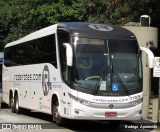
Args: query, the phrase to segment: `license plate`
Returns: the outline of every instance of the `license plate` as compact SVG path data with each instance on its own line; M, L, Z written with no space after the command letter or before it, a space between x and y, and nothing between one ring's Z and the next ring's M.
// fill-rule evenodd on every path
M116 117L117 116L117 112L105 112L105 116L108 117Z

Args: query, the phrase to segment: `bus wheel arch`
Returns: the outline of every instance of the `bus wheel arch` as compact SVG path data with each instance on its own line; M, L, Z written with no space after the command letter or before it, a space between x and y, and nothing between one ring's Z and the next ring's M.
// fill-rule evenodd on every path
M56 94L53 94L52 99L52 106L51 104L52 108L52 121L56 123L58 125L62 125L65 121L65 119L64 118L60 116L59 105L60 103Z

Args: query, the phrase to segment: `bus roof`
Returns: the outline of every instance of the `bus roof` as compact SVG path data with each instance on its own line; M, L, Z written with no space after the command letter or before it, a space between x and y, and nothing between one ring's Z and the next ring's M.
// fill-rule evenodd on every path
M5 47L5 48L8 47L18 44L32 40L43 37L49 35L54 34L56 32L57 28L57 25L59 24L54 24L56 25L52 25L48 27L42 29L29 34L29 35L26 36L20 39L7 44Z
M93 38L108 39L131 39L135 38L135 35L133 33L126 29L120 26L113 25L109 24L99 24L93 23L77 22L63 22L65 23L60 23L58 24L58 28L64 28L68 30L72 36L76 36L85 37Z
M70 33L71 36L76 36L92 38L107 39L131 39L135 38L133 33L132 33L128 30L119 26L112 25L108 24L96 24L92 23L78 22L63 22L61 23L55 24L42 29L34 32L20 39L7 44L5 47L5 48L8 47L25 42L39 38L56 33L57 29L61 29L65 30Z

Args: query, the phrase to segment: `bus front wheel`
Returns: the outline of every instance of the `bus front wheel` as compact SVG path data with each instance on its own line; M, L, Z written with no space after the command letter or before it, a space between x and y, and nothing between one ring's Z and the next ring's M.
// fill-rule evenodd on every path
M60 116L60 113L58 109L59 106L58 101L54 104L53 103L53 107L52 111L53 109L52 116L52 121L56 123L56 124L60 126L60 125L64 124L65 120L64 118Z

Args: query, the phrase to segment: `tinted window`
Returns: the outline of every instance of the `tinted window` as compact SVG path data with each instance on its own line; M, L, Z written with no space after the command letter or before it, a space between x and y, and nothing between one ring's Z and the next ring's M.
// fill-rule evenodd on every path
M56 53L55 36L56 35L51 35L49 36L48 36L41 38L30 41L24 43L9 47L5 49L4 58L4 62L5 66L10 66L27 65L33 64L46 63L50 63L57 67Z

